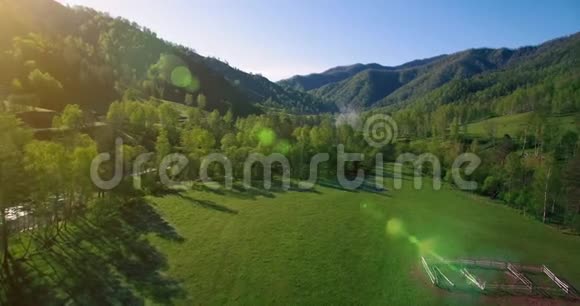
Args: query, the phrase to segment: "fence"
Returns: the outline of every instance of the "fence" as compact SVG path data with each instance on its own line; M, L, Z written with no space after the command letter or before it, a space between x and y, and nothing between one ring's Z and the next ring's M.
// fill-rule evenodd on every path
M10 233L19 233L33 230L39 228L46 227L59 222L64 219L63 213L61 211L57 211L56 214L40 215L36 213L26 209L22 206L18 206L6 209L6 222L8 229Z
M560 279L548 268L544 265L543 266L543 272L559 287L567 294L570 293L570 285L569 285Z
M443 278L451 287L454 287L455 285L439 268L435 266L434 269L436 273L437 274Z
M486 283L478 279L465 268L463 269L461 269L460 272L471 282L475 285L481 290L485 290L486 284Z
M495 260L487 259L467 259L439 260L430 266L425 258L421 257L422 264L429 278L433 284L440 287L445 283L451 287L457 287L439 268L440 264L454 266L458 269L452 269L461 273L466 280L468 284L474 285L482 291L495 290L499 290L532 294L560 293L564 292L568 297L579 298L574 288L556 275L546 265L526 265ZM477 277L466 268L476 268L491 269L504 271L516 279L519 280L520 284L497 283L487 283ZM557 287L542 286L541 284L535 284L527 277L525 273L540 274L546 274Z
M474 266L486 268L491 268L503 270L508 270L508 265L512 266L516 269L523 272L543 273L543 266L527 265L494 260L484 259L458 259L456 260L446 260L446 263L450 264L454 264L468 266Z
M517 269L513 264L509 263L507 266L508 270L519 280L520 280L531 292L533 288L533 284L532 283L524 274L520 273Z
M436 276L430 268L427 262L424 257L421 257L422 263L425 270L431 281L434 285L436 285L438 284L438 280Z

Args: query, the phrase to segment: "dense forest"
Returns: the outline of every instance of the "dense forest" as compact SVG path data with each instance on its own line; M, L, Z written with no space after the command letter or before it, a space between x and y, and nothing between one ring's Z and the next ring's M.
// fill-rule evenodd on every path
M579 71L580 35L576 34L570 36L553 40L537 46L514 49L472 49L449 55L443 55L427 59L414 61L395 67L387 67L376 64L360 64L334 68L319 74L293 77L278 83L308 92L316 96L331 100L345 108L359 109L385 107L389 110L393 110L427 104L421 111L430 110L444 104L478 103L488 105L490 112L482 115L487 117L492 111L499 115L509 113L531 111L536 104L549 100L554 100L551 107L554 112L572 112L578 109L577 101L578 93L577 80ZM482 118L470 117L465 120L473 120Z
M74 103L103 114L111 102L123 97L138 98L154 97L187 104L201 95L206 96L207 107L224 113L231 108L234 113L244 115L259 112L258 104L270 108L286 105L293 111L310 113L334 109L319 99L277 85L260 76L247 74L215 59L201 56L191 49L162 40L150 30L124 19L114 18L87 8L67 8L53 1L41 0L1 1L0 11L2 22L6 23L0 41L1 56L0 61L5 68L0 81L3 95L10 94L8 100L23 104L33 104L47 109L62 110L66 104ZM179 73L178 67L184 67L188 71L184 76Z

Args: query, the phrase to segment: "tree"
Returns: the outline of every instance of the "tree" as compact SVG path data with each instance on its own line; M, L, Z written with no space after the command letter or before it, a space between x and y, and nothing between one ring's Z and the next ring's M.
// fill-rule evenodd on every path
M181 136L181 144L184 151L188 153L190 165L190 175L195 176L194 170L199 168L201 164L202 158L209 154L214 147L216 142L213 134L207 130L199 127L195 127L190 130L183 130Z
M37 214L45 219L48 224L54 224L58 230L58 223L65 199L71 185L72 173L72 165L70 155L62 144L54 142L44 141L33 141L25 146L25 161L27 174L34 180L34 188L30 195L33 201L34 209ZM48 229L44 232L48 235Z
M454 117L454 118L451 124L451 137L454 139L458 139L459 137L460 129L461 125L457 117Z
M201 110L205 110L205 109L207 105L207 99L205 95L200 93L197 97L197 105Z
M128 112L129 114L129 122L131 127L133 131L137 132L141 131L145 131L146 129L147 122L146 121L146 115L144 109L139 105L134 105L137 107L134 107L132 111Z
M237 142L236 137L233 133L227 133L227 134L223 136L220 142L221 146L221 150L227 154L231 149L236 147L237 146Z
M22 122L12 115L0 113L0 224L1 228L0 237L0 244L2 255L2 265L5 272L9 274L9 269L8 262L10 258L9 246L10 238L9 227L7 217L7 209L11 207L18 206L28 196L29 182L24 170L24 163L22 159L24 146L29 142L32 137L31 131L23 126Z
M473 139L473 140L470 146L470 152L473 153L477 154L478 153L480 149L479 148L479 143L478 139Z
M163 128L167 130L168 136L171 144L177 142L179 136L177 126L178 128L180 114L174 107L174 106L169 103L163 103L159 108L159 120Z
M186 152L193 153L199 158L205 155L209 154L210 150L215 146L215 139L212 133L205 129L197 127L190 130L183 131L181 138L181 143L183 147Z
M60 82L47 72L44 73L37 69L34 69L28 76L28 81L30 85L32 91L37 94L40 99L42 106L52 109L60 109L63 103L64 102L59 100L62 98L63 86Z
M575 156L576 154L577 149L578 145L578 135L576 132L572 131L567 131L562 137L560 143L561 141L561 147L562 154L564 159L569 159Z
M113 102L109 107L107 114L107 122L115 129L121 129L123 126L126 120L128 120L127 116L125 113L122 103L118 102Z
M195 126L203 126L204 124L204 118L202 113L199 108L193 107L188 110L187 115L187 123L186 121L187 128L191 128Z
M170 103L163 103L159 108L159 119L161 124L166 128L171 128L177 126L180 114L179 113Z
M232 110L230 108L226 113L223 118L224 123L225 123L227 128L231 128L234 121L233 114Z
M574 220L580 221L580 154L576 154L573 158L566 163L565 169L563 177L563 184L566 192L567 200L567 204L566 211L570 218Z
M219 111L215 110L214 110L207 116L207 120L206 121L208 130L213 132L214 136L218 139L220 139L222 135L222 131L224 128L224 124L221 118Z
M521 160L520 156L516 152L508 154L504 167L504 170L507 177L507 190L510 192L517 192L518 188L519 188L523 185L524 169Z
M97 146L91 139L87 145L76 147L73 152L71 157L72 161L72 187L74 191L73 204L85 205L93 195L94 191L94 185L89 174L92 161L98 155Z
M485 178L482 188L482 191L486 194L494 198L499 194L500 190L501 181L497 178L493 176L489 176Z
M60 116L56 116L53 121L53 127L60 128L66 128L78 131L85 126L84 119L84 115L82 110L81 110L79 105L73 104L68 104L65 108Z
M553 175L555 165L554 160L550 157L546 157L543 163L537 166L534 173L533 190L533 194L534 208L537 215L541 216L542 222L546 223L546 219L549 205L549 200L552 192L554 192Z
M186 93L184 100L184 103L189 106L193 106L193 95L189 93Z
M165 156L166 156L171 153L171 146L169 142L167 130L161 128L159 132L159 134L156 140L155 149L157 156L157 161L159 165L161 161Z

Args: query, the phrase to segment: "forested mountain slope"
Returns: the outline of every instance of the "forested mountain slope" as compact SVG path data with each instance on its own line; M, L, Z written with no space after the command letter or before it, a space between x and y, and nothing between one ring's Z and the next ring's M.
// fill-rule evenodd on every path
M261 101L261 104L267 107L279 108L298 113L309 113L332 112L338 111L336 105L313 95L308 94L290 87L275 83L260 75L246 73L223 62L213 58L203 58L205 64L212 69L222 75L229 81L241 90L253 101Z
M0 77L1 98L21 104L36 105L51 109L59 110L68 104L76 103L87 109L103 112L112 101L122 98L154 97L194 105L201 94L208 109L217 109L224 112L231 108L235 113L243 115L260 111L256 106L262 105L298 112L310 112L333 111L333 106L324 105L320 99L281 87L262 77L245 73L215 59L203 57L191 49L162 40L150 30L122 18L113 18L108 15L86 8L69 8L51 0L26 0L16 1L0 0L0 63L3 68Z
M395 67L389 67L380 65L375 63L369 64L360 64L360 63L348 66L341 66L332 68L320 73L314 73L303 76L298 75L285 80L280 81L279 83L296 89L306 91L316 89L328 84L339 82L354 76L360 72L368 70L389 71L394 71L411 68L424 65L446 56L444 55L422 60L417 60Z
M376 64L347 66L334 68L320 74L313 74L306 76L296 76L287 80L280 81L281 84L304 90L314 95L341 105L359 108L368 108L384 106L407 105L424 97L439 92L445 95L444 103L463 101L471 94L487 90L485 97L491 99L507 95L520 88L525 88L550 79L567 77L578 71L580 55L580 34L575 34L570 36L550 41L538 46L515 49L493 49L485 48L468 50L449 55L444 55L423 60L419 60L395 67L386 67ZM462 86L467 83L476 85Z

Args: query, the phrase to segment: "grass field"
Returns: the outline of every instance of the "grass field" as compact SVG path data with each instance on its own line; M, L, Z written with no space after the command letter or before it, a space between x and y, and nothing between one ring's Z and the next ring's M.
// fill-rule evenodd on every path
M318 186L315 192L247 192L237 191L227 192L195 191L149 198L155 209L174 229L181 239L168 239L152 234L148 235L150 241L167 259L167 271L163 273L178 282L185 294L174 301L179 305L205 305L228 304L259 305L263 304L296 305L362 304L367 305L513 305L515 300L497 299L483 296L445 293L432 287L424 275L419 262L419 253L432 252L444 257L470 257L493 258L531 264L545 264L575 284L580 284L580 237L564 235L554 229L519 215L515 211L482 198L444 188L435 192L428 187L418 192L412 189L411 182L407 181L403 190L380 193L343 191L336 188ZM390 235L392 219L402 226L396 231L407 235Z
M509 115L492 118L467 125L467 133L474 136L488 136L488 131L490 124L497 129L496 137L502 137L505 133L513 137L517 135L519 131L524 131L533 113L523 113L519 114ZM553 122L557 122L563 130L570 130L577 131L575 120L576 114L568 114L570 115L558 116L552 116L547 119Z
M536 265L545 264L574 285L580 284L580 237L562 234L555 229L519 215L516 211L483 198L445 188L436 192L428 187L419 191L412 190L411 181L406 181L403 190L382 192L366 191L346 191L327 183L310 192L253 190L215 191L202 189L171 193L156 197L104 200L53 238L46 240L29 232L13 238L13 254L24 254L29 241L34 241L36 250L23 261L13 261L11 285L0 289L0 304L9 305L297 305L574 305L561 300L497 297L461 292L450 293L433 287L424 274L419 259L420 254L428 256L486 258Z

